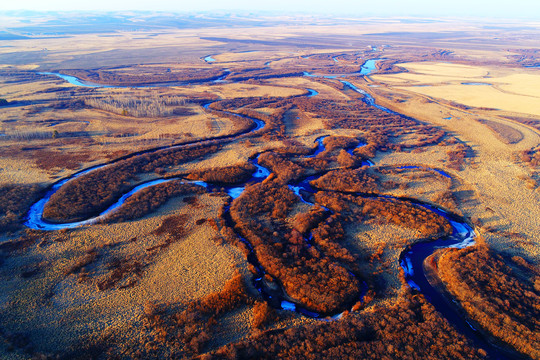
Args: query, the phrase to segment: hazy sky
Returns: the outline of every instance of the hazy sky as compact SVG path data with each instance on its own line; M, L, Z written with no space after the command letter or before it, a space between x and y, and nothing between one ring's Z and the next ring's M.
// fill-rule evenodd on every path
M70 0L0 0L0 10L15 10L19 9L32 10L136 10L181 11L242 10L255 11L261 10L295 12L301 11L311 13L370 15L430 16L462 16L485 17L526 18L540 19L540 0L514 0L510 1L494 0L374 0L370 1L362 0L216 0Z

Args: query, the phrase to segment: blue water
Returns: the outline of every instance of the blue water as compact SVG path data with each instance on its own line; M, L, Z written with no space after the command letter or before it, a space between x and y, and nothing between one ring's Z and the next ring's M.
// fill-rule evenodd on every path
M369 75L372 71L376 69L376 63L381 59L370 59L372 60L367 60L362 66L360 71L360 75L365 75L363 76Z
M316 90L312 89L306 89L308 90L310 94L309 93L308 97L312 97L317 95L319 94Z
M482 86L489 86L493 85L489 83L473 82L465 82L460 84L465 85Z
M334 79L338 77L335 75L317 75L307 72L304 71L303 74L303 76L310 77L321 77L323 78Z
M85 87L99 87L110 88L114 88L115 86L97 84L89 82L84 82L77 78L73 76L66 75L58 73L46 72L38 72L39 75L53 75L63 79L73 85Z
M375 103L375 99L369 94L363 90L359 88L358 88L348 81L342 80L340 80L343 84L349 87L353 90L363 95L364 95L363 101L367 104L390 114L401 115L387 108L382 106Z
M209 62L214 62L217 60L211 57L213 56L210 55L206 57L205 56L204 61Z
M324 138L325 138L329 135L325 135L325 136L318 137L315 141L317 143L317 147L314 152L313 154L305 156L307 158L313 158L323 151L324 151L325 147L323 143Z
M360 71L358 73L350 74L348 75L361 75L366 76L376 69L376 63L382 59L370 59L372 60L367 60L362 66ZM347 76L347 74L343 75L317 75L309 72L303 71L303 75L307 77L320 77L330 79L335 79L339 77L343 77Z
M230 69L224 69L224 74L212 82L217 83L227 82L228 81L224 80L231 72Z
M98 88L96 87L105 88L145 88L160 87L183 86L190 84L187 82L172 82L156 83L140 85L131 85L127 86L113 85L106 85L100 84L84 81L76 77L59 73L47 72L39 72L36 74L43 75L51 75L56 76L76 86ZM230 74L230 69L224 69L224 74L218 78L212 81L216 83L225 82L225 78Z

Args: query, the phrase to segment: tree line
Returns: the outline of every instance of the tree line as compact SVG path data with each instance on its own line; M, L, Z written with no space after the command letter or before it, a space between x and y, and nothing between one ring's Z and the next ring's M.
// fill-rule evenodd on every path
M103 97L89 97L84 99L84 104L90 107L125 116L142 117L166 117L181 114L186 111L185 108L180 108L175 112L177 106L185 106L187 102L186 98L174 96L159 96L155 94L137 97L125 95L119 95ZM188 114L194 114L189 111Z
M252 163L245 163L244 164L240 164L223 167L210 168L210 169L191 172L185 177L190 180L200 180L216 184L233 185L243 183L250 179L256 168Z

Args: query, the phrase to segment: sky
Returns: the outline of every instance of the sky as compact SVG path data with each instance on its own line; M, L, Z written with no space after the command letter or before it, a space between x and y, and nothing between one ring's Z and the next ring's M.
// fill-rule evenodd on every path
M225 10L230 11L274 11L315 13L345 15L383 16L423 16L478 17L540 19L540 0L514 0L510 1L492 0L337 0L187 0L40 0L0 0L0 10L21 10L54 11L63 10L67 11L78 10L92 11L145 10L184 12Z

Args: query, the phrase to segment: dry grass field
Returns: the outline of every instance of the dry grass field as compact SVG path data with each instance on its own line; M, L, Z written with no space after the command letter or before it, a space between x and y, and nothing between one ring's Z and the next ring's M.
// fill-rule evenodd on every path
M407 90L432 97L456 102L465 105L480 108L488 108L526 114L540 115L540 111L537 105L540 98L540 73L536 70L522 70L443 63L406 63L398 65L409 72L392 75L379 75L372 77L376 81L391 84L400 89ZM407 86L395 86L399 84Z
M389 214L372 204L346 207L324 192L307 196L317 207L299 200L288 186L303 177L360 172L366 181L347 184L380 194L413 199L442 207L470 221L492 251L537 265L540 261L540 170L534 161L540 145L540 70L526 67L540 59L531 49L538 48L538 30L520 30L517 23L504 23L505 31L448 20L417 22L406 19L322 20L320 24L265 18L263 24L241 23L234 27L224 26L82 33L17 40L0 49L0 97L8 102L0 107L0 195L0 221L11 226L0 231L0 358L184 358L224 351L224 345L302 330L324 323L295 312L268 308L252 282L254 267L246 259L247 250L235 234L261 242L255 252L269 264L277 260L289 273L274 272L263 279L267 286L302 280L297 290L319 275L325 286L339 288L351 273L368 284L366 302L358 301L342 319L363 321L413 302L398 259L406 247L434 235L413 221L402 222L410 209L402 208L400 214ZM101 180L121 188L164 177L194 173L227 177L259 154L274 173L258 184L248 183L249 195L233 201L217 183L213 189L165 198L156 192L154 200L161 205L135 220L90 224L63 231L32 230L24 225L28 202L57 181L89 167L129 156ZM135 152L210 139L202 148L210 151L195 159L172 152L167 156L128 157ZM57 77L38 74L47 71L85 75L84 81L114 79L123 86L105 87L76 86ZM344 79L373 96L377 104L411 118L388 114L362 103L362 95L339 82ZM245 121L233 114L245 114L265 121L265 128L248 133ZM317 266L345 273L341 279L326 279L323 273L301 278ZM168 74L183 81L142 87L135 79L167 78ZM355 72L368 59L379 59L373 73L365 77ZM333 147L315 156L311 155L321 135ZM237 224L224 215L230 203L236 204ZM333 216L321 210L322 200L339 209ZM316 230L320 236L312 249L304 240ZM331 77L302 77L304 71ZM360 165L368 159L375 164L367 170ZM88 182L97 192L108 190ZM13 19L13 30L24 25ZM439 314L432 317L447 325ZM303 257L306 264L290 260Z

